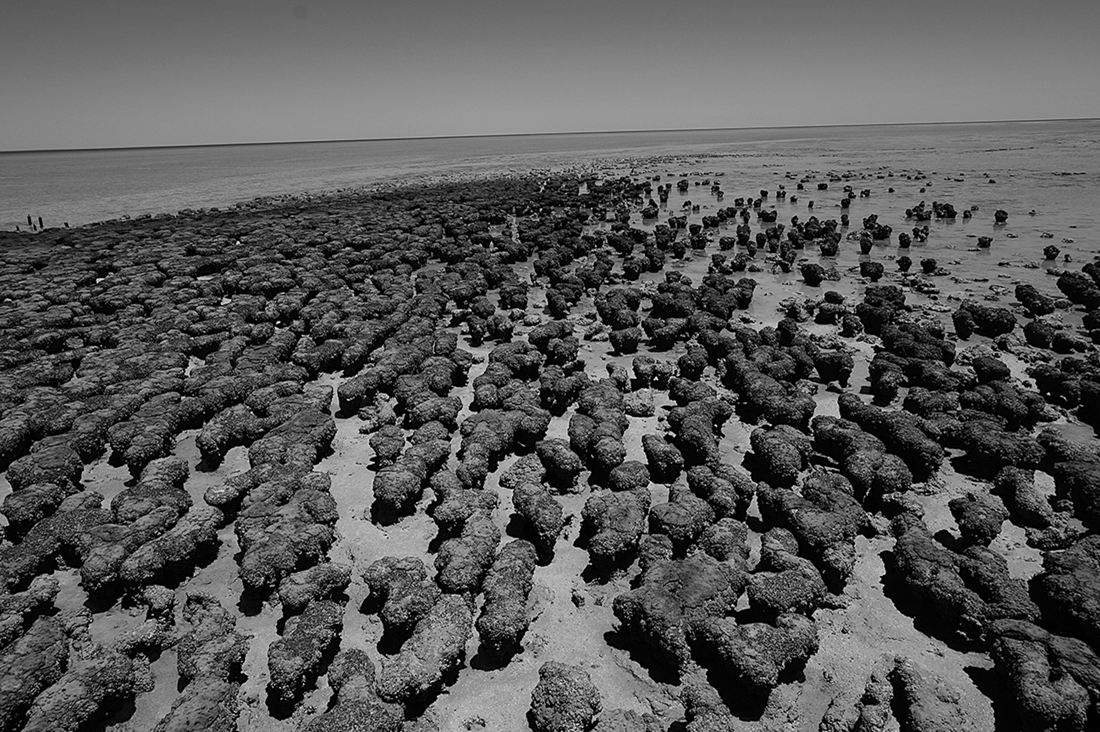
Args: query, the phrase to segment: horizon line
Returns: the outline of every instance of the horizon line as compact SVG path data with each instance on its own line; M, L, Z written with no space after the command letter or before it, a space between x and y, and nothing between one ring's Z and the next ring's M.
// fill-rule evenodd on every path
M0 154L88 152L202 148L211 147L239 147L362 142L386 142L470 139L513 137L533 137L652 133L739 131L775 129L779 130L825 128L883 127L954 125L1088 121L1100 121L1100 117L1071 117L1063 118L950 121L898 122L884 123L846 123L811 125L790 125L723 127L674 128L607 130L580 130L561 132L534 132L387 137L371 138L347 138L237 142L184 143L178 144L86 147L9 149L0 150Z

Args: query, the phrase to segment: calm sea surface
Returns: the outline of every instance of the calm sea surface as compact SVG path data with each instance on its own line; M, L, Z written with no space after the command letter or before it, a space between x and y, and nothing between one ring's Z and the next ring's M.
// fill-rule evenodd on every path
M99 220L231 204L260 196L320 191L445 176L473 175L590 165L609 167L636 159L639 172L659 170L643 158L660 157L666 169L719 170L730 176L723 185L730 195L746 195L761 187L775 187L785 172L853 172L872 179L879 170L922 171L934 187L896 202L902 210L923 198L950 200L961 210L963 205L986 205L1008 209L1013 216L1035 209L1042 213L1046 230L1057 229L1058 238L1086 234L1100 239L1100 120L1046 122L797 128L549 135L80 151L0 153L0 229L26 228L26 216L42 217L46 226L77 225ZM982 189L987 174L998 182Z

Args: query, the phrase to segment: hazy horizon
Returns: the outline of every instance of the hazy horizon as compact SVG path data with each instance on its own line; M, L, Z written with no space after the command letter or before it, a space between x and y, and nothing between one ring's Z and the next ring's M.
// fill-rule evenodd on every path
M0 31L0 151L23 151L637 131L1089 119L1100 117L1100 48L1092 37L1100 22L1100 2L1050 0L1040 9L1021 0L926 0L915 10L894 3L842 0L827 5L809 0L778 0L759 6L714 0L562 2L547 6L484 0L438 6L423 0L380 5L352 0L239 1L197 0L184 4L160 4L131 0L91 0L85 3L17 0Z
M404 141L507 137L531 137L643 134L678 132L709 132L734 131L844 128L859 127L884 127L1019 124L1100 121L1100 117L1071 117L1067 118L990 120L944 120L916 122L822 124L818 125L785 125L738 127L690 128L614 130L574 130L559 132L535 132L412 136L404 137L310 139L189 143L154 145L128 145L120 146L0 150L0 154L15 153L81 152L208 147L242 147L364 142L397 142Z

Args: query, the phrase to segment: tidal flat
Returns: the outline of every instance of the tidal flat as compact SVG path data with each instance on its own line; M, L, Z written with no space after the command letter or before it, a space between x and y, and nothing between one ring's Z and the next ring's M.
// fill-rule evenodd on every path
M741 178L736 158L672 155L599 166L276 199L30 233L0 233L0 515L0 730L116 730L526 730L1088 730L1100 723L1100 355L1100 268L1092 212L1036 211L1026 190L999 175L880 166L776 169Z

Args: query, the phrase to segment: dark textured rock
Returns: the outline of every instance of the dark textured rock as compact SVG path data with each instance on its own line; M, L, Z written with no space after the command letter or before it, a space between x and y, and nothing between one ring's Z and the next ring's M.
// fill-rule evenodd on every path
M719 671L736 687L750 694L767 696L778 684L780 675L788 670L801 665L818 650L818 633L814 621L801 615L785 614L777 618L774 625L766 623L740 624L731 618L713 617L695 620L690 626L690 636L693 649L699 654L702 663Z
M842 476L816 471L806 478L800 495L790 490L770 488L762 485L758 495L761 514L773 524L790 530L808 555L819 568L831 587L842 587L855 563L854 537L869 528L869 521L864 511L852 494L850 485Z
M806 263L801 266L800 271L806 284L812 286L819 286L825 278L825 270L821 265L814 263Z
M552 552L555 543L564 525L564 511L561 505L542 484L525 483L516 487L513 493L513 504L517 514L523 518L533 535L533 541L541 552Z
M38 522L52 514L67 496L71 495L72 491L52 483L43 483L28 486L5 496L0 511L7 518L9 534L22 536Z
M476 624L482 648L492 655L503 656L517 650L530 622L527 605L532 585L532 578L537 560L537 552L532 544L524 540L515 540L505 545L498 554L488 572L483 583L485 599Z
M670 489L670 501L651 507L649 514L649 528L651 534L662 534L668 536L677 552L685 551L715 519L715 513L708 503L684 487L677 484Z
M643 488L630 491L593 493L586 502L581 515L585 531L590 534L588 548L591 564L599 566L614 566L623 564L632 559L637 548L639 539L646 527L650 501L649 492Z
M945 457L944 448L925 433L914 416L903 412L888 411L863 403L859 397L853 394L841 394L838 400L841 415L882 440L886 447L901 458L911 470L915 479L924 480L934 473Z
M894 519L893 528L896 537L893 565L888 567L888 573L895 576L919 604L923 611L937 618L945 631L972 640L981 639L992 620L1004 618L1035 620L1038 616L1038 608L1031 602L1023 582L1009 575L1007 563L1002 557L981 546L970 546L961 555L951 551L934 539L921 519L907 513Z
M405 445L405 437L402 429L395 425L387 425L378 430L369 440L369 444L375 454L375 460L379 466L391 465L396 462Z
M1044 555L1043 571L1031 579L1031 590L1035 601L1042 609L1044 619L1066 634L1078 637L1089 643L1095 649L1100 649L1100 535L1090 534L1075 543L1063 552L1049 552Z
M428 569L420 559L413 557L398 558L386 557L373 562L364 572L363 577L370 589L372 600L380 605L380 616L386 630L411 630L437 602L441 593L438 586L428 577Z
M445 593L475 593L479 590L481 582L492 561L502 534L489 513L481 512L471 517L465 524L459 536L442 542L435 560L435 565L438 572L436 582Z
M124 581L133 584L147 583L155 580L157 576L169 568L179 568L194 560L201 551L216 544L218 530L224 518L222 512L215 507L201 506L188 511L171 529L140 546L122 561L118 569L118 577Z
M631 460L623 463L611 471L608 476L607 487L613 491L628 491L648 487L650 480L649 469L645 464L638 461Z
M182 636L177 647L177 668L180 678L186 682L199 685L207 681L228 681L239 669L247 650L249 638L237 632L233 616L212 596L199 593L189 593L182 610L183 620L191 626L190 631Z
M774 486L789 487L795 483L803 469L807 467L812 448L812 442L809 436L787 425L781 425L773 428L757 428L750 434L750 442L755 457L760 467L762 477Z
M565 492L576 492L577 477L584 468L583 462L580 456L571 449L567 441L557 438L540 441L536 447L538 456L546 470L547 478L550 484Z
M762 616L773 619L787 612L811 614L819 605L828 591L820 573L809 560L798 556L798 540L786 529L772 528L762 538L761 560L756 572L751 576L748 591L750 606Z
M62 627L55 618L43 617L36 620L29 630L0 652L0 729L15 729L20 719L38 695L61 678L69 656L68 644Z
M738 722L733 716L717 691L702 679L693 679L684 685L680 697L685 709L687 725L686 732L725 732L736 729Z
M274 588L282 578L321 558L335 539L334 526L338 517L335 501L328 492L329 480L327 475L314 472L293 472L270 481L263 480L245 496L235 524L235 531L243 553L239 573L245 586L253 589Z
M906 465L899 457L888 452L882 441L861 429L855 422L821 415L813 420L814 446L816 450L837 460L844 474L851 482L856 496L862 501L873 503L884 495L908 491L912 483L912 474Z
M1056 463L1052 468L1056 489L1060 495L1067 496L1073 501L1074 511L1079 518L1093 525L1100 523L1100 462L1073 461Z
M216 600L206 594L191 593L184 604L183 617L191 629L179 638L176 661L179 677L186 686L172 706L156 725L155 732L188 732L195 729L228 732L237 729L238 697L241 687L239 675L250 638L235 631L233 618Z
M1014 521L1026 526L1044 529L1053 524L1057 518L1049 502L1035 484L1034 470L1027 470L1009 466L998 472L994 482L994 490L1002 498Z
M444 595L438 600L425 617L418 622L412 636L405 642L397 655L383 660L382 671L378 679L378 691L382 699L392 702L404 702L427 695L437 688L447 673L457 668L462 662L465 645L472 633L472 614L466 602L456 595Z
M592 683L588 673L580 667L553 661L543 663L539 670L539 681L532 692L529 719L535 732L586 732L592 728L601 710L601 699L598 691Z
M366 653L357 647L340 651L333 660L328 671L329 686L334 690L334 702L327 711L311 719L300 728L302 732L352 732L358 730L370 730L374 732L401 732L404 728L404 714L400 706L382 701L377 695L374 664Z
M967 543L987 546L999 533L1002 525L1010 516L999 498L990 495L977 493L968 493L949 501L949 508L956 521L963 539Z
M122 490L110 503L117 522L124 524L130 523L162 506L172 507L178 515L182 515L192 507L192 498L183 488L190 474L186 461L179 458L171 457L151 461L142 472L135 486Z
M1037 468L1045 456L1045 452L1041 445L1027 434L1005 430L993 420L982 418L968 420L953 432L953 437L967 452L968 459L982 471L994 474L1004 466L1013 466L1025 468Z
M6 476L14 492L32 485L50 483L65 487L78 485L83 472L84 464L79 455L71 448L61 443L38 450L34 450L29 454L14 461L8 467Z
M1057 330L1049 323L1043 320L1032 320L1025 324L1023 331L1026 342L1030 345L1039 348L1050 348Z
M742 522L726 516L706 528L698 538L696 546L704 552L720 561L731 561L741 564L748 563L748 548L746 541L748 534L748 527Z
M448 535L459 533L467 520L477 512L492 512L499 505L500 499L496 492L466 487L453 471L440 471L433 476L429 483L439 501L429 512L443 534Z
M1016 325L1016 317L1010 310L1006 309L982 305L978 303L967 301L962 303L952 317L956 332L962 340L968 339L972 331L992 338L1012 332Z
M501 474L500 481L501 487L507 490L513 490L525 483L540 484L545 480L546 471L537 455L523 455Z
M742 568L720 563L702 552L680 560L664 559L644 560L640 587L614 598L613 609L622 632L641 655L647 656L667 670L682 669L691 657L685 633L687 623L695 618L712 616L719 617L730 611L747 581Z
M1016 620L1000 620L990 627L991 651L999 676L1008 687L1009 695L1025 728L1044 732L1065 731L1082 732L1089 728L1090 710L1094 715L1097 710L1096 701L1100 692L1100 657L1085 643L1077 639L1052 634L1028 622Z
M268 649L269 691L284 700L296 699L310 683L316 680L323 654L335 640L343 627L343 607L335 602L324 600L317 600L308 604L301 615L292 617L287 623L282 636L271 644Z
M717 463L712 465L695 466L687 471L687 482L691 491L709 504L719 519L729 517L743 519L756 492L756 485L746 474L726 464Z
M938 678L908 659L900 658L889 676L895 687L895 708L900 708L899 721L903 728L921 732L976 732L977 726L957 690L942 679Z
M88 639L88 644L77 654L71 654L64 672L52 685L45 689L35 698L28 711L23 729L35 732L76 732L85 725L101 719L118 703L136 692L138 683L138 668L134 660L113 649L92 643Z
M683 469L684 463L683 455L677 447L658 435L648 434L642 437L643 448L646 455L652 481L659 483L671 483Z

